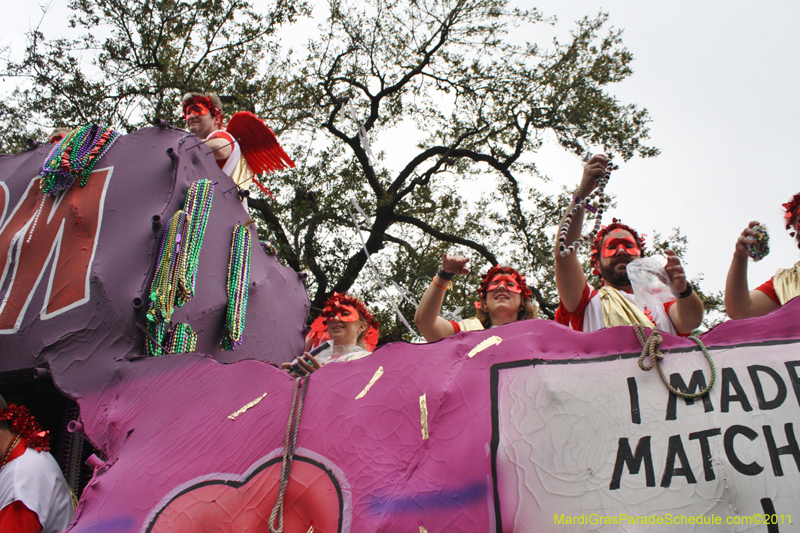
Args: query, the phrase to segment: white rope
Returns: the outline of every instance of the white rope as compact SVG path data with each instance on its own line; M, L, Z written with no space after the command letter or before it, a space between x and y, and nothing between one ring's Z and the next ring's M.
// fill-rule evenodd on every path
M349 205L347 208L356 231L362 243L362 246L375 277L379 285L385 294L388 300L404 325L411 333L411 334L416 336L416 332L414 331L406 320L389 293L379 274L377 269L371 258L370 254L367 249L366 244L360 229L355 214ZM351 198L351 203L357 204L356 200Z
M352 96L348 101L348 109L352 119L358 127L358 135L361 146L364 150L367 156L369 166L372 167L374 164L374 157L370 147L366 131L364 127L359 121L356 109L353 102Z

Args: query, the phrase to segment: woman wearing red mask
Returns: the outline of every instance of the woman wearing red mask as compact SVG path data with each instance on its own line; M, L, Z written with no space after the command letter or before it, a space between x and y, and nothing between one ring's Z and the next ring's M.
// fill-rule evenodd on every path
M378 338L378 323L362 301L345 294L334 293L327 302L320 316L314 321L308 340L315 344L330 340L328 347L314 355L307 351L293 363L284 363L281 368L298 375L308 374L331 362L342 362L355 360L367 356L375 349Z
M450 321L439 316L446 290L450 288L453 277L470 273L466 266L468 259L457 255L449 256L444 254L441 269L433 279L421 300L415 315L415 323L424 337L430 343L462 331L470 331L486 329L517 321L536 318L538 311L524 277L512 268L496 265L486 273L478 290L480 298L476 304L477 316L460 322Z

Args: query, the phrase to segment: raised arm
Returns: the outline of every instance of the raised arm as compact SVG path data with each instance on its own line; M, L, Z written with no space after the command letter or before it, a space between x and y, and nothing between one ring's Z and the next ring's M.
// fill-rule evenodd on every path
M665 269L675 290L682 295L669 310L669 316L677 332L686 334L691 332L696 328L701 325L704 314L704 306L702 301L686 279L685 272L680 260L674 251L669 249L664 251L667 256L667 262Z
M726 312L730 318L734 319L755 317L764 315L778 308L777 304L763 292L756 290L750 291L748 287L747 272L749 254L747 248L748 244L752 243L756 234L752 229L759 222L751 221L738 237L726 281L725 298L725 304Z
M228 133L218 129L217 132L213 132L205 142L206 146L211 150L213 150L214 159L225 159L229 157L233 150L232 137Z
M573 312L579 305L586 283L584 272L576 253L563 257L559 253L559 244L560 229L563 225L568 213L577 204L573 198L558 227L558 232L554 249L556 285L560 300L568 312ZM604 155L599 154L592 157L589 162L585 165L581 182L573 195L582 200L596 188L598 179L604 175L606 170L607 160ZM573 242L580 237L583 227L584 215L583 208L574 215L566 236L565 245L569 246Z
M455 330L452 324L447 320L439 316L444 299L450 280L443 278L437 273L421 299L414 318L415 323L425 339L429 342L433 342L454 334ZM466 266L469 259L457 255L449 256L446 253L443 257L441 270L447 274L458 275L464 275L470 273Z

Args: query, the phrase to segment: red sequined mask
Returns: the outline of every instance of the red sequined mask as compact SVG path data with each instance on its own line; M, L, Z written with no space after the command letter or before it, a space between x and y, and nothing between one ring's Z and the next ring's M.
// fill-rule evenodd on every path
M623 237L615 236L616 232L614 234L610 234L602 246L601 251L601 256L607 258L612 257L618 254L620 250L631 256L640 256L641 252L635 239L630 234Z
M211 113L214 118L219 118L221 122L223 119L222 111L212 102L210 97L197 95L195 95L182 102L182 114L180 118L185 121L190 114L198 117Z
M336 307L326 308L322 314L323 318L323 324L327 326L327 325L331 319L336 318L343 322L354 322L359 320L360 318L358 311L353 307L349 305L341 305Z
M185 120L190 114L199 117L211 113L208 107L202 103L198 102L184 102L183 107L183 114L181 118Z
M493 277L486 289L487 293L489 291L497 290L501 287L503 287L510 292L521 294L522 290L515 277L511 275L504 274Z

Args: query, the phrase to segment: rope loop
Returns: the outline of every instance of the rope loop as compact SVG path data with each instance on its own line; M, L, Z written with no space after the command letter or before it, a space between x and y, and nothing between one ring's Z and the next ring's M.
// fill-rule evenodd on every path
M663 339L658 329L654 329L648 338L645 333L645 327L641 324L633 324L636 335L643 348L642 353L638 359L638 365L644 371L648 371L655 367L657 368L664 384L671 393L688 400L701 398L709 393L715 382L716 378L716 373L715 366L710 354L704 344L698 337L691 335L688 338L697 344L701 349L705 357L709 364L711 372L711 379L705 388L699 392L690 394L675 389L669 382L661 366L661 362L664 358L664 353L659 349ZM649 364L645 364L644 361L649 356L650 360Z
M279 488L279 494L275 505L271 513L269 521L269 533L282 533L284 526L284 500L289 479L291 467L294 457L297 437L304 399L307 389L307 379L296 378L294 385L285 438ZM298 399L298 389L302 389L300 394Z

